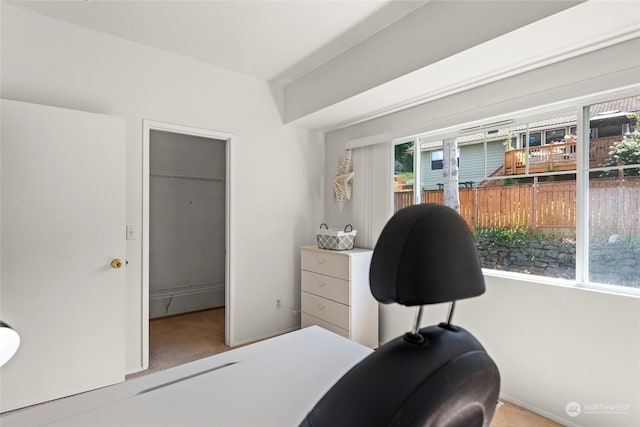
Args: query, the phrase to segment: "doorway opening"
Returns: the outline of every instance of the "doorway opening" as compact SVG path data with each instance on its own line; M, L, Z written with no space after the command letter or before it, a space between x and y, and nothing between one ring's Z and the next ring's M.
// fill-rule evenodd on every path
M224 351L230 343L230 327L229 234L229 149L231 135L218 132L144 120L143 165L143 265L142 366L148 372L166 368Z

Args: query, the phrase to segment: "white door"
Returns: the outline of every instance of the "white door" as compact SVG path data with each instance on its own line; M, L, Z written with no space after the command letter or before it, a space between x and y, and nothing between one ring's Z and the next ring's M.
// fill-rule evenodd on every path
M125 373L124 295L125 283L125 120L108 116L46 106L2 100L1 119L1 251L0 318L21 335L21 346L14 358L0 369L0 413L123 381ZM119 269L110 264L116 259L123 261Z

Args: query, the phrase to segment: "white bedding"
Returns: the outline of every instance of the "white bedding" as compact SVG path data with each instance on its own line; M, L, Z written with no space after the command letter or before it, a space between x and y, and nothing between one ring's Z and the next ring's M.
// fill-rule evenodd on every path
M319 399L343 374L373 350L320 328L314 326L181 366L101 389L4 415L0 419L2 427L23 426L204 426L296 426Z

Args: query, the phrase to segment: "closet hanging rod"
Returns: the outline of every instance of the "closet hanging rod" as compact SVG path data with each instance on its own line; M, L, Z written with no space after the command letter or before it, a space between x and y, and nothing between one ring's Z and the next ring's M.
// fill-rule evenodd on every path
M202 181L224 182L226 178L218 178L204 177L184 175L173 174L163 173L150 173L150 176L155 177L182 179Z

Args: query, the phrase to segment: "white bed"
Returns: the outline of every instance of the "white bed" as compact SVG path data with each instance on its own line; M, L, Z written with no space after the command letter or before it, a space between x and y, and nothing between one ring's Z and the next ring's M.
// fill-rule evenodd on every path
M332 385L350 368L371 353L371 349L320 328L313 326L181 366L101 389L51 402L0 416L0 423L3 427L22 426L233 426L297 426L307 413Z

